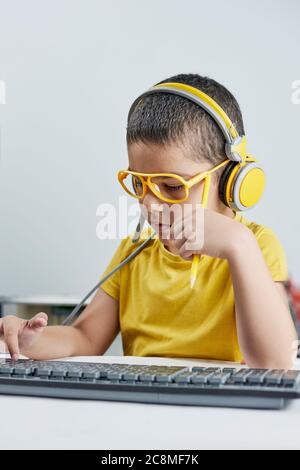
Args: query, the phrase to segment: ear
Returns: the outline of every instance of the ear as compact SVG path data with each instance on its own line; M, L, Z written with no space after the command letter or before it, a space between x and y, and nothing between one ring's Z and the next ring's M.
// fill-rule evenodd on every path
M142 230L145 222L145 218L143 214L141 212L139 221L138 223L134 234L132 238L132 243L136 243L139 241Z

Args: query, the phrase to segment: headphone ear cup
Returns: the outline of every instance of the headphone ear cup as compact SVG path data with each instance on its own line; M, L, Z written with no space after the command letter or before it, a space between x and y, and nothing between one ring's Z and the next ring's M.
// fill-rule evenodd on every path
M232 182L231 199L230 206L236 210L241 211L247 210L255 206L259 201L264 191L266 182L265 173L258 162L252 162L242 166L241 166L235 174Z
M226 167L220 178L219 187L219 196L221 201L228 207L236 211L244 211L253 207L257 204L261 197L265 187L265 173L258 162L252 162L242 166L240 166L238 162L230 162Z
M222 174L221 175L219 183L219 195L220 199L226 206L230 207L229 204L226 199L227 185L230 176L233 170L236 166L239 163L235 162L229 162L226 166Z

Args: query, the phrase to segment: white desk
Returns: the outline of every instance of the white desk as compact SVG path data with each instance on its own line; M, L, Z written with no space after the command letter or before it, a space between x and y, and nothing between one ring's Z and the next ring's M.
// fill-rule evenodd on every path
M300 449L300 400L295 400L285 409L276 411L270 410L256 410L170 405L163 405L117 402L18 397L0 395L1 424L0 431L0 449L173 449L295 449ZM177 365L229 365L233 363L178 359L160 358L102 356L73 358L68 360L108 362ZM295 367L300 369L300 362Z

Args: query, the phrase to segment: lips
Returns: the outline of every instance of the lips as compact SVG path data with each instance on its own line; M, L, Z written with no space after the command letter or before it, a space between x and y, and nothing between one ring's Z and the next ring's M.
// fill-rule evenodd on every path
M152 215L150 218L149 222L156 232L169 231L171 226L170 223L166 223L166 221L164 222L161 217L158 216L156 217Z

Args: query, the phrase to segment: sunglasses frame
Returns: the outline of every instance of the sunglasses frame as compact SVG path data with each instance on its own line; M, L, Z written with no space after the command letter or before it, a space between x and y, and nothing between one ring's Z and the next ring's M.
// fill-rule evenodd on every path
M172 203L179 203L183 202L187 200L189 196L189 190L195 185L200 182L204 179L210 180L210 175L217 170L222 167L231 160L227 159L222 162L209 170L197 174L190 179L186 180L182 177L174 173L142 173L136 172L129 170L120 170L118 173L118 179L124 190L131 196L137 199L141 199L145 197L148 187L154 195L161 200L165 202ZM170 199L163 196L155 189L155 185L151 182L151 178L160 176L165 177L177 178L184 186L186 193L185 197L181 199ZM137 176L141 177L141 179L143 186L143 191L141 196L134 194L129 191L124 183L124 179L129 175Z

